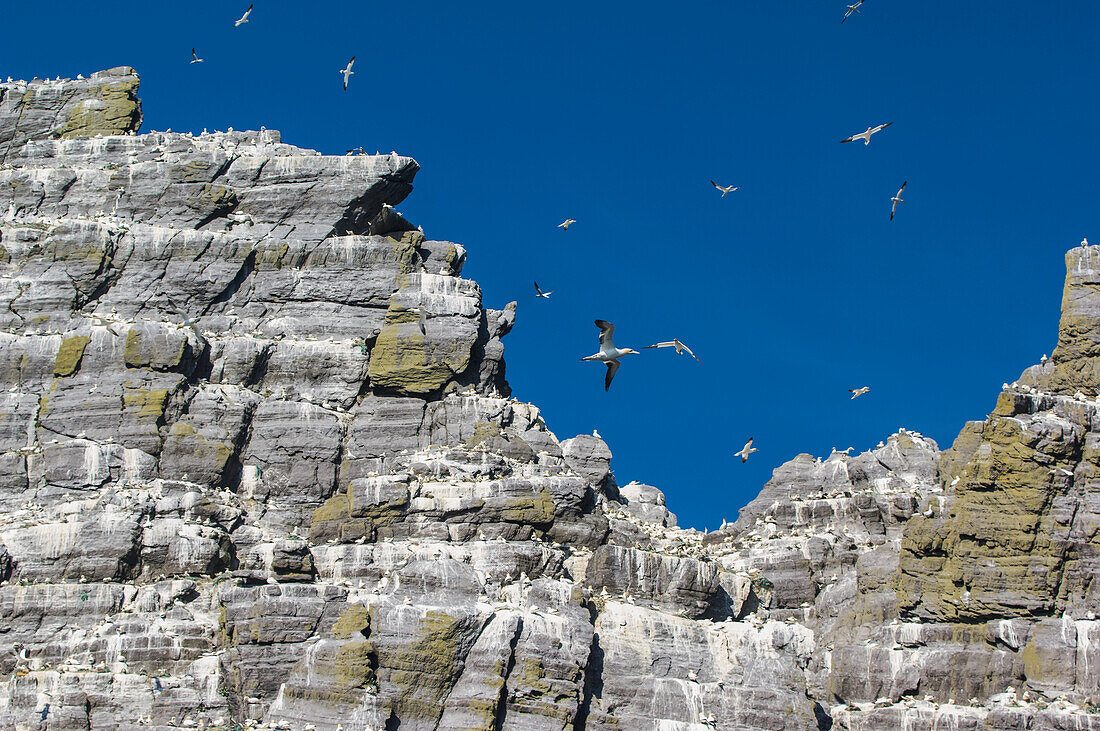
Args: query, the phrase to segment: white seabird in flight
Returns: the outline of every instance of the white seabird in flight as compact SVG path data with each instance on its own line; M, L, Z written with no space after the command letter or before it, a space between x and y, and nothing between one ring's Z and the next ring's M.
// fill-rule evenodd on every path
M677 354L682 355L685 351L698 362L701 362L690 348L677 339L672 339L674 340L659 342L649 346L645 346L645 349L670 347L675 348Z
M567 231L572 224L576 223L576 219L568 218L562 223L557 226L557 227L561 228L566 231Z
M758 451L758 449L752 446L754 441L753 437L750 438L739 452L734 452L735 456L740 456L743 463L747 462L749 455L754 452Z
M851 14L860 12L859 8L863 4L865 0L858 0L853 4L847 5L847 11L842 19L842 24Z
M852 389L848 389L849 392L852 393L851 399L854 399L869 392L871 390L870 387L865 386L860 388Z
M579 359L583 361L601 361L606 363L607 369L605 380L605 391L609 390L610 385L620 365L619 358L628 354L640 354L635 350L628 348L617 348L613 342L614 325L604 320L594 320L595 325L601 329L599 339L600 349L596 354Z
M711 184L718 190L722 191L722 196L723 198L729 193L739 190L741 186L722 186L717 183L713 180L710 180Z
M896 214L896 210L899 203L904 201L901 197L902 193L907 185L907 181L905 181L894 197L890 198L893 202L890 218L891 222Z
M350 76L356 73L351 69L355 61L355 56L353 55L345 68L339 71L344 77L343 84L344 91L346 91L349 82Z
M547 292L543 292L535 280L534 284L536 291L536 298L544 298L548 299L553 292L553 290Z
M249 8L246 11L240 18L234 22L234 27L238 27L242 24L250 22L249 18L249 14L252 12L254 4L250 4Z
M843 143L847 143L859 139L864 139L865 145L869 145L871 137L874 134L881 131L889 126L893 124L893 121L873 127L870 127L864 132L853 135L848 138L840 141Z
M196 51L194 47L192 49L192 60L189 62L193 64L196 63L200 63L205 60L197 57Z

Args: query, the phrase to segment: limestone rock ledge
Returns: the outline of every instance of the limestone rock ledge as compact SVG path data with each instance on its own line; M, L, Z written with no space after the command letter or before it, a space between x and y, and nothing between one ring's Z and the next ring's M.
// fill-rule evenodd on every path
M1005 392L987 422L966 425L951 450L904 429L863 454L801 455L781 467L737 521L711 534L679 529L659 489L636 483L616 485L608 444L587 434L560 442L537 407L508 397L501 341L515 322L515 305L486 309L477 284L460 276L467 251L455 243L430 240L393 208L411 191L416 161L395 154L330 157L284 144L276 131L137 135L141 119L135 72L123 67L76 80L0 85L0 727L24 729L240 728L393 729L1100 729L1100 623L1096 621L1097 404L1086 395L1100 308L1092 293L1091 250L1072 251L1059 351Z

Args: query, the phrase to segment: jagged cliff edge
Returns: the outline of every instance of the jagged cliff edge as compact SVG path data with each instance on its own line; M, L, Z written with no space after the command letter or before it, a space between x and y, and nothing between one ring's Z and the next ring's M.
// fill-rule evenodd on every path
M277 131L136 135L141 118L134 70L122 67L74 81L0 84L0 297L0 723L5 728L114 728L255 725L358 729L891 729L895 728L1100 729L1096 557L1100 493L1095 488L1100 340L1100 256L1090 248L1070 250L1058 350L1003 393L988 420L967 425L949 451L915 433L898 432L864 455L799 456L781 467L736 523L712 535L680 530L654 487L614 484L607 445L590 435L559 442L534 406L509 399L500 340L514 322L514 308L484 309L477 283L461 278L463 247L426 238L391 208L408 195L418 164L398 155L328 157L281 143Z

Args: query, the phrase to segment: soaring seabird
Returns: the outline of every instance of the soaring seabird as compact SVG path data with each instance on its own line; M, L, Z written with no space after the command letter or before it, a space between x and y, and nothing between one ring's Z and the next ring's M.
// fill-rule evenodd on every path
M562 228L567 231L572 224L576 223L576 219L568 218L562 223L556 227Z
M847 11L842 19L842 24L852 13L859 13L859 7L863 4L865 0L858 0L853 4L849 4L847 7Z
M754 438L750 436L750 438L739 452L734 452L735 456L740 456L743 463L747 462L749 455L759 450L751 445L753 445Z
M536 298L546 298L548 299L553 292L553 290L547 292L543 292L535 280L534 284L536 291Z
M193 46L192 53L192 61L189 63L200 63L205 60L197 57L196 51Z
M722 197L724 198L728 193L733 192L740 189L741 186L722 186L717 183L713 180L710 180L711 184L718 190L722 191Z
M890 218L891 222L894 218L898 204L905 201L900 197L907 184L906 180L893 198L890 199L893 201Z
M250 23L249 15L252 11L254 4L250 4L249 8L246 11L242 16L242 17L234 22L234 27L238 27L240 25L244 23Z
M847 143L859 139L864 139L865 145L869 145L871 136L880 131L893 124L892 121L875 127L870 127L864 132L853 135L848 138L840 141L843 143Z
M355 56L353 55L345 68L339 71L344 77L343 84L344 91L347 89L350 76L355 74L355 72L351 70L355 60Z
M620 365L619 358L628 354L638 354L638 351L628 348L617 348L613 342L614 325L604 320L594 320L595 325L601 329L599 338L600 350L596 354L579 359L585 361L601 361L606 363L607 369L605 379L605 391L609 390L610 385Z
M349 155L349 156L355 154L362 155L366 155L364 148L362 146L350 149L344 154Z
M675 348L677 354L682 355L685 351L698 362L701 362L689 347L684 344L677 339L672 339L674 340L659 342L649 346L645 346L645 349L670 347Z
M871 390L870 387L865 386L860 388L852 389L848 389L849 392L852 393L851 399L854 399L869 392Z

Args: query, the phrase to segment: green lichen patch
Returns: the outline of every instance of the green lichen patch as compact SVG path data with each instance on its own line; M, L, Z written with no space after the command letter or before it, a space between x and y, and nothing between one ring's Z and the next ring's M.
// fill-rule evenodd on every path
M333 637L337 639L350 639L354 634L358 634L365 638L369 636L371 616L368 608L361 604L350 604L333 625L331 632Z
M64 123L54 132L54 136L64 139L99 135L119 135L138 130L142 118L140 102L135 94L140 83L136 76L126 76L114 81L93 86L89 95L76 103L69 111Z
M68 377L74 375L79 369L86 347L91 341L91 337L80 335L64 338L55 358L54 375L58 377Z

